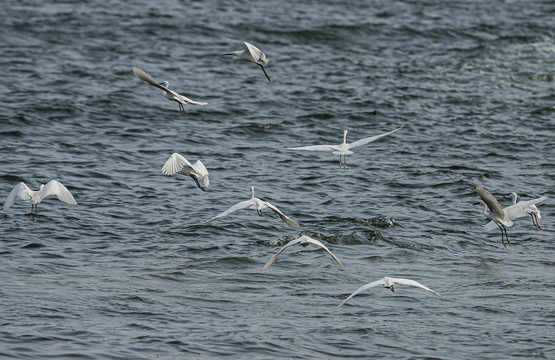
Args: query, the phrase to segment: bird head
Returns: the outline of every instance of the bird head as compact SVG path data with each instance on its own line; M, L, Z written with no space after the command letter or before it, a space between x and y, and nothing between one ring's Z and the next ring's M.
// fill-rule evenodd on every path
M516 203L518 199L518 195L514 192L512 192L506 195L511 198L513 203L513 204L517 204Z
M166 88L170 87L169 86L169 82L167 81L165 81L160 83L159 84Z
M39 190L43 190L43 189L45 185L43 184L41 184L39 188Z

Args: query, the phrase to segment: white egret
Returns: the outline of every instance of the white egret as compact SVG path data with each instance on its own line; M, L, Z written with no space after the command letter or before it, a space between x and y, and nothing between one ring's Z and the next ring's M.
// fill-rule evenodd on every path
M348 131L344 129L343 139L343 143L338 145L322 145L306 146L290 148L285 148L285 150L317 151L322 151L331 152L335 155L339 155L339 166L343 165L344 169L346 168L346 155L349 155L353 153L351 149L365 145L378 139L396 132L403 128L404 124L399 128L392 131L380 135L364 138L351 143L347 143L346 139ZM342 162L342 155L344 160L342 164Z
M514 223L510 216L516 214L521 211L515 210L514 214L511 209L511 214L505 213L498 202L488 190L480 186L476 186L476 191L478 195L485 204L484 215L490 219L498 226L501 231L502 237L502 242L505 248L506 247L505 240L506 238L508 246L511 246L507 233L506 227L512 227ZM545 200L545 198L538 198L530 201L522 202L517 204L514 209L521 207L525 209L541 201Z
M206 168L203 163L198 159L193 165L184 157L178 153L173 153L165 162L162 168L162 172L166 175L180 174L184 175L189 176L194 180L199 189L206 192L206 189L209 185L209 174ZM203 181L203 185L200 184L199 180Z
M394 284L408 285L421 288L432 293L437 296L441 297L441 295L427 287L418 282L414 280L401 278L392 278L387 276L381 279L367 284L362 286L356 290L340 304L335 308L339 308L345 304L349 300L353 297L362 292L368 289L382 284L384 288L387 288L394 292Z
M263 216L262 211L263 209L268 208L272 209L281 219L284 223L291 227L296 228L300 228L300 226L297 222L283 214L279 209L270 203L261 200L255 197L254 187L251 187L252 195L251 199L240 202L231 207L225 211L206 221L208 223L213 221L219 218L227 215L238 210L247 208L252 209L256 209L259 215L259 216Z
M33 215L33 209L36 223L38 215L38 204L44 200L47 196L55 195L60 200L68 204L73 205L77 204L73 196L65 186L56 180L51 180L46 185L42 184L40 185L40 189L36 191L31 190L25 183L21 182L14 187L8 196L4 203L3 210L7 210L14 204L17 199L21 199L25 201L31 201L32 205L31 214L31 220Z
M513 221L506 215L498 202L489 191L484 188L480 186L476 186L476 191L478 195L482 200L485 204L485 209L484 214L490 219L498 226L501 231L502 237L502 242L505 248L506 246L504 239L504 235L507 240L507 244L511 245L505 228L513 226Z
M271 60L266 58L266 55L259 49L253 45L247 42L244 42L248 50L241 50L230 53L222 54L225 55L229 55L233 56L233 61L240 61L251 62L256 64L260 66L269 82L271 79L265 70L262 64L266 64Z
M511 221L512 220L529 215L532 217L533 224L537 229L542 230L539 224L539 220L541 220L541 214L539 210L535 204L536 204L547 199L547 196L543 196L539 198L527 201L523 201L517 202L518 196L516 193L512 192L511 195L513 198L513 204L507 207L503 208L503 211ZM496 223L492 220L484 226L484 231L490 231L496 228ZM486 204L484 212L488 217L489 210Z
M303 234L302 236L288 243L281 247L279 251L264 265L263 270L266 270L277 258L284 250L293 245L298 244L304 247L308 246L311 243L316 245L322 248L332 256L332 257L340 267L342 270L346 270L340 261L324 244L317 240L309 237Z
M180 110L183 115L186 113L184 106L187 103L194 105L207 105L207 102L198 102L190 99L168 88L170 82L166 81L159 83L152 77L148 74L142 70L136 67L133 67L133 71L136 76L140 79L146 82L151 85L163 90L165 96L168 100L177 102Z
M542 230L542 229L539 225L539 220L541 220L541 213L534 203L528 207L530 210L529 213L526 209L525 213L528 212L531 217L533 222L533 224L537 229ZM513 205L517 204L517 201L519 196L514 192L511 193L511 194L513 198ZM542 199L541 201L547 199L547 196L545 196L537 199ZM526 215L521 215L524 216ZM516 216L519 217L521 216Z

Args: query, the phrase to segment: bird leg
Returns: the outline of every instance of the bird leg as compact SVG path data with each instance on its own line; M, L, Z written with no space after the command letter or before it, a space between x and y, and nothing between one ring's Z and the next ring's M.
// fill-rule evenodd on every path
M537 229L542 230L542 229L539 225L539 223L537 217L534 213L530 213L534 225Z
M186 114L186 112L184 108L183 103L182 105L179 101L178 103L180 110L181 114L184 115Z
M395 292L394 289L393 285L389 286L391 287L383 286L389 289L393 292Z
M340 169L343 165L344 170L346 170L346 155L344 155L340 155L339 163ZM341 156L343 156L343 162L342 160Z
M36 204L35 207L35 222L37 222L38 218L38 204Z
M259 216L262 217L263 215L261 210L257 210Z
M269 82L271 82L271 78L270 77L266 72L263 66L261 65L263 64L258 63L258 64L261 68L263 71Z
M504 234L503 229L501 224L497 224L501 231L502 239L502 243L506 249L506 245L504 239Z
M512 246L508 238L508 236L507 232L506 227L503 227L503 229L505 233L505 237L509 246Z
M507 245L505 244L504 237L507 239L507 243L508 243L510 247L511 245L509 241L505 226L504 226L501 224L497 224L501 231L502 237L502 243L506 249Z
M198 180L194 175L190 175L190 176L195 182L198 188L199 188L203 191L206 191L200 184Z

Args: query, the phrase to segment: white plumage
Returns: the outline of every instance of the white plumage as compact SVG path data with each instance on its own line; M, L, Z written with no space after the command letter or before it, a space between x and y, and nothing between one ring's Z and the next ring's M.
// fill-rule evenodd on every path
M296 228L300 228L300 225L294 220L290 218L285 215L276 207L270 203L261 200L255 197L254 187L251 187L252 196L251 199L240 202L234 205L228 209L212 218L206 221L208 223L225 216L238 210L248 208L257 210L259 216L263 216L261 211L266 208L269 208L275 212L281 219L284 223L291 227Z
M55 195L57 199L71 205L78 205L73 196L63 184L55 180L51 180L45 185L41 183L39 190L35 191L31 190L25 183L21 182L14 187L4 202L3 211L7 210L19 199L32 202L31 217L33 214L33 208L35 211L35 222L38 214L38 204L42 202L46 197Z
M168 88L170 82L166 81L159 83L151 76L142 70L136 67L133 67L133 71L136 76L140 79L146 82L151 85L163 90L165 96L168 100L177 102L179 106L181 113L184 114L186 113L184 106L187 103L193 105L207 105L207 102L200 102L192 100Z
M408 285L420 288L430 292L437 296L441 296L440 294L434 291L418 282L414 280L401 278L392 278L387 276L381 279L367 284L362 286L356 290L340 304L336 308L343 306L348 300L360 293L368 289L382 284L384 288L387 288L394 292L394 284Z
M353 153L351 150L377 140L383 137L394 133L402 129L404 125L401 125L398 129L382 134L374 136L364 138L351 143L347 143L346 139L348 131L344 129L343 138L343 143L338 145L315 145L298 147L288 148L284 150L305 151L316 151L331 152L335 155L339 155L339 162L340 166L343 165L346 169L346 155L349 155ZM342 160L342 155L343 157L343 163Z
M206 191L209 185L209 174L206 168L203 163L198 159L193 165L184 157L178 153L173 153L165 162L162 168L162 173L169 176L175 174L179 174L189 176L194 180L196 184L201 190ZM202 181L203 185L200 184L199 180Z
M480 186L476 186L476 191L478 195L485 204L484 214L488 218L493 221L494 224L498 226L501 231L502 239L502 243L505 247L511 244L508 238L506 227L512 227L514 223L513 220L534 210L529 207L548 198L544 197L524 202L520 202L511 206L513 207L508 207L508 212L505 212L492 194L484 188ZM487 223L483 230L489 231L493 226ZM527 212L523 215L521 215L523 211ZM507 245L505 242L506 238Z
M252 62L260 66L268 80L268 81L272 81L270 77L266 72L263 65L271 61L266 56L260 49L253 45L247 42L243 42L247 48L247 50L242 50L224 54L225 55L229 55L233 56L233 60L236 61Z
M284 250L293 245L298 244L303 246L307 246L311 243L316 245L320 247L330 254L342 270L346 270L340 261L324 244L317 240L309 237L303 234L302 236L294 240L293 240L281 247L279 251L264 265L263 270L266 270L277 258Z
M513 204L509 206L502 209L503 213L511 220L515 220L515 219L529 215L531 216L533 223L535 227L541 230L541 228L538 221L542 218L539 209L534 205L547 199L547 196L545 196L527 201L523 201L517 202L518 196L515 192L512 193L513 199ZM484 231L490 231L496 228L497 224L492 220L484 226ZM490 211L486 204L484 212L486 214Z

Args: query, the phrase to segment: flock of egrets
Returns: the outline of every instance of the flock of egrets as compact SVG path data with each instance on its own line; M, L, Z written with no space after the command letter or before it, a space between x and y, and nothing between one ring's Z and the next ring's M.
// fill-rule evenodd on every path
M518 195L512 192L513 204L502 209L497 200L484 187L476 186L476 192L485 205L484 215L492 220L483 227L486 232L498 227L501 231L502 244L506 247L509 242L506 228L513 226L513 220L530 215L534 226L541 230L539 223L541 216L540 212L536 205L548 197L544 196L533 200L517 202ZM36 222L38 218L38 206L47 196L55 196L65 203L73 205L77 204L73 196L65 186L56 180L52 180L35 191L31 190L27 185L21 182L12 189L4 203L3 210L8 210L17 200L30 201L32 205L30 217ZM205 192L209 186L209 173L203 163L199 160L192 164L183 156L174 152L167 160L162 168L162 173L166 175L180 174L191 177L198 188ZM403 125L398 128L383 134L364 138L350 143L346 142L347 130L344 130L343 143L336 145L314 145L288 148L284 150L301 151L326 151L339 156L339 165L346 169L346 155L352 154L351 149L364 145L401 130ZM251 187L252 198L237 203L221 213L206 221L208 223L242 209L255 209L260 217L262 210L268 208L275 212L286 225L295 228L300 228L299 223L287 216L274 205L255 197L254 187ZM152 76L135 66L132 71L137 77L145 82L162 90L164 95L168 100L178 102L180 113L185 114L185 105L206 105L207 103L192 100L170 89L167 81L158 83ZM387 277L371 282L360 287L336 307L341 307L350 299L361 292L379 285L394 292L394 284L408 285L421 288L438 296L441 296L436 292L416 281L409 279ZM233 56L233 60L238 61L252 62L260 66L269 82L271 79L262 65L269 62L264 53L252 44L245 42L246 50L223 54ZM327 252L342 270L346 270L340 260L321 242L304 235L283 245L279 250L264 266L262 270L266 270L284 250L293 245L307 246L311 244L318 246Z

